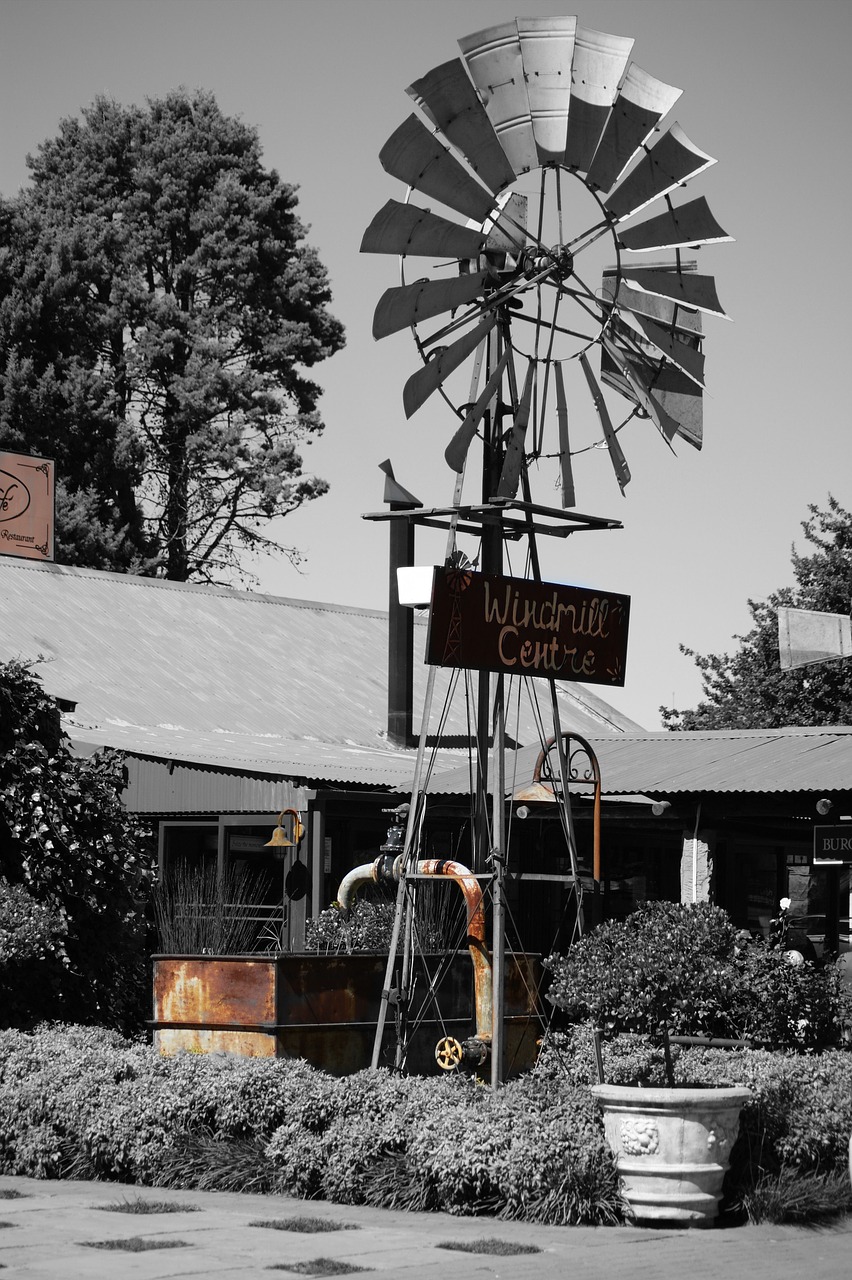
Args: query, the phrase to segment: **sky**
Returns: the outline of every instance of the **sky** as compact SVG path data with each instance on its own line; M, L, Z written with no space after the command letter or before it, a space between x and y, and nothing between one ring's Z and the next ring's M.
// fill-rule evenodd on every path
M680 445L673 457L649 423L633 423L620 436L633 477L623 498L603 450L583 455L575 467L578 510L622 521L624 529L543 540L543 576L631 596L631 625L625 688L600 690L611 704L649 729L660 728L659 705L693 707L700 697L700 676L681 644L702 653L730 651L749 624L748 602L791 582L790 547L806 548L800 528L809 504L824 506L829 492L848 508L852 458L849 415L850 297L848 120L852 117L852 7L847 0L588 0L573 10L584 26L635 39L632 57L649 73L684 90L670 117L717 163L688 186L689 198L702 194L734 242L702 248L699 270L715 276L721 304L733 321L705 318L706 384L703 451ZM361 514L382 509L381 461L390 458L398 480L429 507L449 504L455 481L442 456L457 421L438 396L406 421L401 388L420 363L409 333L373 341L372 314L381 292L399 282L396 258L358 253L363 230L387 199L404 199L404 188L379 166L378 150L412 110L405 86L458 53L458 38L517 16L547 16L560 10L549 0L113 0L0 0L0 193L10 197L27 182L26 155L99 94L136 104L181 85L213 91L222 110L258 128L265 164L299 187L300 213L331 278L334 313L347 327L347 348L311 372L324 389L321 407L326 433L304 451L305 469L330 481L330 493L276 524L273 534L306 556L298 570L282 555L253 562L259 590L287 597L377 608L388 607L387 526L362 520ZM434 564L443 560L444 535L419 531L416 560ZM555 506L551 480L544 476L537 499ZM581 422L589 402L571 408Z

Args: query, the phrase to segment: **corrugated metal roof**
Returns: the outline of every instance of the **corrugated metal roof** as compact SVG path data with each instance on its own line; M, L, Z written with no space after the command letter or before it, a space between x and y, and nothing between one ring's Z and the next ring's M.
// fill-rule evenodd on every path
M268 775L273 778L287 777L341 784L352 782L382 786L403 786L412 779L416 752L409 750L293 740L273 735L203 734L174 729L152 729L145 726L117 726L109 723L93 727L81 726L71 717L66 717L64 726L75 744L88 747L107 746L138 755L166 761L191 762L208 768ZM466 761L466 752L441 749L441 767L459 767Z
M222 813L273 813L288 807L307 808L305 789L295 787L280 777L263 777L171 761L153 760L130 755L127 759L128 783L121 800L129 812L140 814L209 814L217 816Z
M412 770L411 752L394 750L387 742L387 612L0 558L0 597L5 602L0 630L0 659L34 660L49 692L77 704L65 727L80 743L112 745L139 754L232 769L333 781L404 785ZM588 690L563 684L558 693L572 724L582 733L617 733L638 727ZM417 728L425 689L425 619L415 617L414 709ZM443 732L467 738L469 730L464 696L454 698ZM522 698L515 736L521 743L539 741L533 709ZM451 673L438 671L435 716L442 706Z
M741 793L828 792L852 790L852 727L829 726L677 733L662 732L601 737L586 735L600 763L603 794L632 794L642 792L650 795L667 796L679 793ZM538 750L525 747L507 761L507 775L519 785L531 781ZM437 793L463 794L469 785L465 769L436 775L431 789Z

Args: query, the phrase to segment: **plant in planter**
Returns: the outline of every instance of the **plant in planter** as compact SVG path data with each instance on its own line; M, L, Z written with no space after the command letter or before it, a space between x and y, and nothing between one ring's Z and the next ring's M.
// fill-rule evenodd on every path
M625 1195L638 1222L676 1221L694 1225L710 1225L717 1215L723 1179L738 1132L740 1110L750 1095L746 1088L705 1088L698 1082L677 1085L667 1039L671 1031L721 1036L731 1029L727 1014L737 985L736 953L742 940L724 911L708 905L686 906L664 902L646 904L624 922L610 921L579 941L565 956L554 956L546 963L554 978L547 997L573 1021L591 1020L600 1034L640 1033L663 1042L668 1085L658 1088L605 1084L599 1055L600 1082L592 1090L603 1111L606 1136L617 1157Z

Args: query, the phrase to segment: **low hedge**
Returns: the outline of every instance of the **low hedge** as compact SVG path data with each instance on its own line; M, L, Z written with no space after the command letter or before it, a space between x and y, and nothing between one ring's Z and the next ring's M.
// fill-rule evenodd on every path
M61 1026L0 1033L0 1173L48 1178L79 1177L164 1186L276 1192L384 1207L492 1215L554 1224L607 1223L624 1219L616 1168L587 1086L597 1078L591 1031L584 1026L549 1038L535 1071L508 1084L498 1095L464 1077L406 1078L379 1069L337 1079L298 1061L183 1054L168 1058L102 1029ZM847 1154L852 1122L852 1053L834 1050L815 1055L687 1048L676 1057L677 1083L746 1084L751 1090L727 1185L727 1207L751 1210L756 1188L789 1180L837 1178L849 1208ZM662 1084L662 1052L638 1037L624 1037L603 1046L607 1079Z
M616 1169L588 1090L567 1086L557 1091L533 1074L510 1084L497 1095L466 1078L399 1077L380 1069L336 1079L299 1061L184 1054L163 1059L150 1048L97 1028L53 1027L27 1032L0 1031L0 1172L27 1176L101 1178L141 1184L276 1191L312 1198L468 1214L485 1213L557 1224L613 1222L623 1214Z

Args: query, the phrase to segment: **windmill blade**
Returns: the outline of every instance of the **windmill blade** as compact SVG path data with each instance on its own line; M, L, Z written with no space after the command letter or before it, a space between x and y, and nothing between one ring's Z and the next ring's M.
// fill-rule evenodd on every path
M561 363L556 363L554 367L556 390L560 467L563 509L576 506L575 490L570 451L568 409Z
M699 197L678 208L670 208L665 212L634 227L619 232L618 241L620 248L639 252L681 248L711 243L732 242L734 238L727 234L715 220L704 197Z
M576 25L576 17L550 17L546 18L517 18L517 25L534 138L539 165L562 161L567 139L571 86L571 73Z
M636 368L641 370L643 377L652 388L654 400L671 419L677 422L677 435L697 450L701 450L703 442L703 394L701 388L672 363L652 363L637 361Z
M670 330L638 313L633 313L636 322L651 344L660 351L688 377L703 389L704 385L704 355L694 347L678 340L672 334Z
M490 277L490 272L485 270L444 280L421 280L409 285L388 289L381 297L375 311L372 331L374 339L379 339L425 320L469 303L484 292L486 282Z
M497 193L515 180L515 174L494 132L492 126L460 59L454 59L434 69L408 87L407 92L423 112L465 158L473 170L492 192Z
M448 347L441 349L407 380L403 392L403 402L405 414L408 419L418 409L441 384L471 353L494 326L497 319L495 314L483 320L470 332Z
M486 242L486 235L481 231L461 226L410 204L389 200L373 219L363 235L360 252L437 257L447 259L465 259L476 258Z
M564 164L587 173L597 149L633 45L634 40L580 27L576 28L571 74L571 88L568 133Z
M507 347L477 400L454 435L445 451L445 459L452 470L459 473L463 470L467 453L482 418L499 390L511 349Z
M647 73L635 63L631 63L617 95L587 175L587 182L601 190L608 192L637 150L649 137L661 118L667 114L681 95L683 91L661 81Z
M630 366L641 383L649 389L654 404L664 416L662 422L675 422L678 436L699 451L703 443L703 394L701 389L674 365L661 358L651 345L638 334L633 339L629 332L617 335L627 348L621 353L628 358ZM624 375L621 365L616 364L604 346L601 355L601 380L620 394L640 404L634 388Z
M630 359L629 354L621 351L612 339L603 334L601 340L605 352L621 373L636 402L649 416L670 448L672 440L677 433L679 424L671 417L656 399ZM606 381L603 363L602 365L602 380Z
M631 477L628 465L616 436L603 396L585 352L581 352L579 358L602 428L618 484L623 495Z
M486 248L489 254L508 254L516 261L525 244L528 212L528 200L526 196L514 192L502 194L498 199L497 207L482 226L487 237Z
M533 128L517 23L513 21L486 29L461 39L459 45L468 70L484 104L485 111L514 172L517 176L538 166L538 155Z
M513 425L506 448L504 461L496 496L513 499L517 493L525 452L525 438L529 422L536 367L535 362L530 360L521 397L514 419Z
M606 208L618 221L625 219L680 184L704 171L717 161L693 144L678 124L674 123L603 202Z
M444 204L480 224L487 218L494 204L494 196L469 175L449 152L413 113L391 136L379 153L379 159L385 171L422 193L440 200Z
M649 294L673 300L679 305L726 319L730 319L723 310L717 296L714 277L701 275L685 274L675 268L662 270L652 269L635 269L628 265L623 270L624 278L630 281L631 285Z
M670 299L656 294L634 289L625 284L622 280L614 297L615 304L621 314L641 315L657 322L668 330L674 329L679 330L681 335L702 335L701 316L694 310L686 310ZM615 282L613 276L606 271L602 280L602 295L611 297ZM699 338L694 337L691 344L697 347Z

